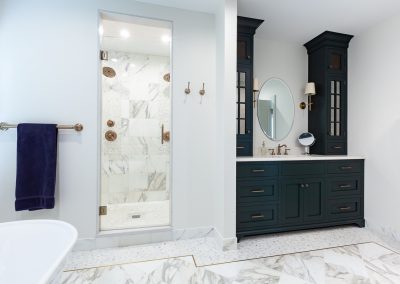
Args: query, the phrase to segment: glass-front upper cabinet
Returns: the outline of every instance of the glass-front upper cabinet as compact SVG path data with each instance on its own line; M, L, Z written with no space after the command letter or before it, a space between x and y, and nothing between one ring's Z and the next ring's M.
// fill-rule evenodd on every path
M346 93L346 87L345 89L346 81L339 78L330 78L328 86L329 88L329 98L330 96L329 103L329 136L334 137L344 137L346 134L346 100L347 102Z
M326 31L304 44L309 57L308 74L308 81L316 83L316 95L313 99L314 103L312 110L308 114L308 130L316 137L316 142L310 149L311 154L328 155L347 155L347 55L347 51L352 35L338 33L336 32Z
M244 69L238 69L237 74L237 85L236 104L237 102L236 109L236 117L237 121L236 126L236 134L244 137L252 134L252 112L251 110L252 102L251 92L252 93L251 87L252 85L250 82L251 78L249 70L246 68Z
M252 74L251 70L249 66L238 66L237 71L236 98L236 131L237 143L236 147L238 156L252 156L252 146L253 142L252 140L253 118L253 95L252 87L253 89Z
M253 140L252 136L253 124L253 48L254 35L257 29L263 22L263 20L237 16L237 59L236 110L236 156L253 156Z

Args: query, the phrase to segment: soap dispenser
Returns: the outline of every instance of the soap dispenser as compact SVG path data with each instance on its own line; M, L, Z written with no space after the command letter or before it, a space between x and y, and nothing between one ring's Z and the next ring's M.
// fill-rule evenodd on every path
M265 141L263 141L262 146L260 151L262 156L266 156L268 153L268 152Z

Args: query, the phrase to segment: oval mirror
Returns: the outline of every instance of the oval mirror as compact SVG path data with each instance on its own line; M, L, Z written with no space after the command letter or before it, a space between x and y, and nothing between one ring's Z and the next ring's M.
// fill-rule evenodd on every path
M272 78L264 83L260 91L258 98L257 115L260 126L265 135L270 139L274 141L279 141L287 137L291 130L293 124L295 108L292 93L287 85L283 80L276 78Z

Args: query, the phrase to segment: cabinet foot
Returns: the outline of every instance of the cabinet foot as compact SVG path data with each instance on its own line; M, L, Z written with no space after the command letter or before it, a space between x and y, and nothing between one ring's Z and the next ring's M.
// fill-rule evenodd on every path
M359 226L361 228L365 227L365 220L362 220L355 223L355 224Z

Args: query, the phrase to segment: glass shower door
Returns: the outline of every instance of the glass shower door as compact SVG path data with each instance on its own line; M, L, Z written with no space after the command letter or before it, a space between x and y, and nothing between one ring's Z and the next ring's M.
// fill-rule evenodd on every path
M126 229L165 226L170 225L170 139L171 117L170 42L162 39L170 38L171 30L162 21L158 27L152 20L151 25L145 25L142 18L137 24L134 17L130 22L120 22L104 18L102 22L101 63L102 102L101 131L102 150L101 179L100 230ZM159 43L155 42L155 35L159 36Z

